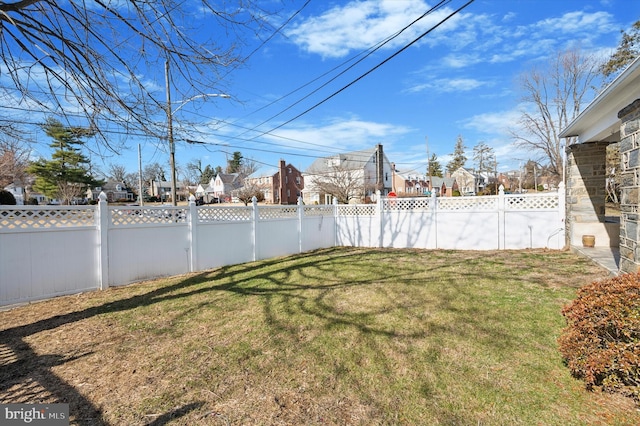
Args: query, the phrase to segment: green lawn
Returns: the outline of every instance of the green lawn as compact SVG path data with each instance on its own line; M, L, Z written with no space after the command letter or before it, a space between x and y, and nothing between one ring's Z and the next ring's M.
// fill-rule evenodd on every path
M290 257L226 267L198 274L168 278L105 291L60 298L0 313L0 398L0 402L69 402L74 424L143 425L176 424L355 425L390 424L435 425L640 425L640 413L629 399L585 390L582 383L571 377L558 352L556 340L565 322L559 310L573 298L578 287L606 275L604 271L569 252L535 251L443 251L333 248Z

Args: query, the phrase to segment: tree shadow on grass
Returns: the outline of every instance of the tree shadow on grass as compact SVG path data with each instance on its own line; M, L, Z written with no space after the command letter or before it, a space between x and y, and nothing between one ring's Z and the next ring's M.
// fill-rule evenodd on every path
M39 355L26 339L30 336L107 313L122 312L174 299L186 298L202 293L214 291L233 291L249 294L261 293L259 288L244 288L233 282L227 285L199 287L204 283L217 281L255 270L253 264L222 267L214 273L210 271L190 276L174 284L158 288L146 293L51 317L0 331L0 392L11 394L0 401L4 403L38 403L44 401L48 403L69 403L70 416L75 424L98 425L107 425L100 408L95 405L73 386L53 372L51 368L91 354L85 353L72 358L53 354ZM177 410L173 410L156 419L152 424L159 425L200 407L201 403L192 403ZM280 264L284 259L278 258L260 262L262 268L268 268ZM299 262L306 257L310 263L317 257L313 252L296 257Z
M53 372L52 367L71 361L72 358L55 355L38 355L26 340L29 336L107 313L123 312L167 301L182 299L213 292L227 292L263 297L265 320L272 329L287 333L294 339L299 330L284 319L277 309L284 305L285 310L295 310L326 324L325 328L351 326L365 335L376 335L394 338L419 339L432 330L404 330L372 325L371 318L385 313L385 307L378 311L374 309L365 314L339 310L326 296L335 290L365 286L385 280L384 262L380 261L373 277L344 276L335 272L340 268L346 270L354 265L354 261L369 251L374 251L386 260L393 261L384 250L331 248L284 258L278 258L247 264L229 266L189 276L176 283L151 290L145 293L52 317L0 331L0 341L15 358L13 362L0 366L0 391L5 392L24 383L37 383L42 392L41 396L47 395L48 402L69 402L71 416L80 424L107 425L100 409L75 388ZM168 412L155 419L152 424L159 425L198 409L203 403L194 402ZM456 306L452 302L452 294L442 294L439 299L437 308L455 312ZM409 268L391 278L412 285L419 285L413 277L414 272ZM209 302L193 300L194 305L187 310L204 309ZM457 321L464 322L471 320L469 312L457 312ZM383 370L390 375L394 370L393 360L386 360ZM37 402L37 395L31 395L29 402ZM373 339L368 339L368 345L377 345ZM470 271L470 280L476 272ZM320 281L317 276L326 276ZM497 330L487 330L493 334ZM90 355L86 353L76 357Z

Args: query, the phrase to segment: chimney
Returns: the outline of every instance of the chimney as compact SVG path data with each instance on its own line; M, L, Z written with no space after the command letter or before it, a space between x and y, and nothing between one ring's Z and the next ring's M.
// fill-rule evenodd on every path
M281 205L286 204L288 204L288 200L285 201L286 190L285 185L285 172L286 166L285 162L282 158L279 163L279 199Z
M382 192L384 188L384 181L383 183L384 176L383 153L383 148L382 144L377 144L376 149L376 162L377 160L376 169L376 189Z

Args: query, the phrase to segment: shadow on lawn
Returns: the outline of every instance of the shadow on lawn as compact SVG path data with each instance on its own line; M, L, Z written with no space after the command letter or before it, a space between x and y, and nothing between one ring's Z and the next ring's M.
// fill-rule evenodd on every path
M235 276L244 272L251 272L255 266L247 264L221 267L212 278L210 271L191 276L175 284L159 288L149 292L127 298L48 318L0 331L0 392L6 394L11 390L11 395L0 400L1 403L69 403L70 416L74 424L91 425L109 425L103 417L100 409L68 383L53 372L51 368L91 354L86 353L72 357L57 355L38 355L25 339L36 334L107 313L121 312L174 299L179 299L213 291L233 291L249 294L261 293L259 288L242 288L239 282L234 282L227 285L215 285L193 289L191 288L206 282L214 281ZM199 407L203 403L196 402L170 411L156 418L151 424L160 425L182 416ZM297 255L296 269L300 267L300 260L306 257L317 260L316 253ZM261 261L261 268L277 265L282 259ZM299 290L305 286L294 286Z
M10 389L16 400L4 400L0 402L48 402L69 403L71 415L77 424L98 425L108 425L100 409L71 385L52 372L51 368L90 354L79 354L75 358L52 355L38 355L26 340L29 336L107 313L121 312L170 300L187 298L200 294L223 291L264 297L265 320L274 328L295 335L299 330L287 323L280 320L274 309L276 302L285 302L287 310L295 308L307 315L326 321L327 327L347 325L355 327L364 334L374 334L412 339L424 337L431 330L405 330L371 326L367 315L372 316L384 314L384 306L381 311L372 310L365 315L341 311L325 300L332 290L369 284L386 280L403 280L409 285L418 285L410 268L401 276L385 277L383 262L379 262L380 273L371 278L343 277L335 274L336 267L343 264L345 268L353 266L352 258L363 256L363 250L334 248L300 254L286 259L280 258L260 261L258 269L254 263L222 267L216 270L192 275L177 283L152 290L146 293L118 300L0 331L0 345L6 348L0 355L0 361L3 353L12 358L11 362L0 362L0 391L6 394ZM150 424L161 425L201 408L202 402L194 402L160 415ZM301 275L299 282L291 282L290 276L294 271L310 273L305 267L312 267L311 271L319 275L307 278L314 284L304 284L305 276ZM457 310L448 294L440 297L438 309ZM458 322L470 320L473 313L459 312ZM303 290L313 290L317 292L313 299L299 293ZM388 359L389 364L385 367L390 374L393 370L393 361ZM487 330L487 334L495 338L497 330ZM206 303L196 304L190 309L201 309ZM318 276L326 276L326 280L318 281ZM509 339L505 334L500 340Z

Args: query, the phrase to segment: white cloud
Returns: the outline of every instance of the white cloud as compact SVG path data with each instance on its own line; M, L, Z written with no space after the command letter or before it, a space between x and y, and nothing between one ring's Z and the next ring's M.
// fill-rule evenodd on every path
M312 17L288 30L286 34L290 39L310 53L318 54L324 57L343 57L353 50L364 50L371 47L397 32L431 8L422 0L399 1L391 0L382 1L372 0L364 1L352 1L343 6L337 6L330 9L318 16ZM442 9L427 16L409 28L401 35L384 47L388 48L395 48L406 44L451 13L452 9Z
M498 134L506 136L509 135L509 129L516 127L521 115L521 111L515 110L510 110L485 113L476 115L468 119L463 122L463 127L475 130L480 133L489 134Z
M435 79L426 83L414 85L408 91L413 93L425 91L429 91L433 93L454 93L467 92L491 84L476 79L468 78L454 78L446 79Z
M410 132L410 128L387 123L381 123L361 120L357 118L350 118L346 119L334 119L320 125L310 124L299 124L293 127L289 126L285 129L277 129L273 135L265 135L266 138L281 145L286 145L288 149L295 148L305 150L320 150L324 147L334 149L340 152L363 149L372 147L376 144L390 142L401 136Z

